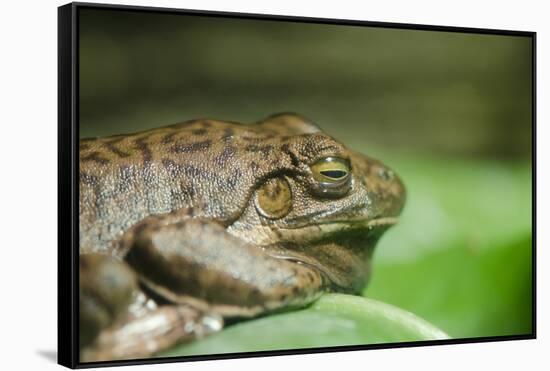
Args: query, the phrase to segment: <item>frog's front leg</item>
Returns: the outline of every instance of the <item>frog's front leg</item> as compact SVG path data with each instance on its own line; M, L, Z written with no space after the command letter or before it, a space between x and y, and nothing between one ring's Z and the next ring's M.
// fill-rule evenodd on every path
M226 317L250 317L281 308L302 306L312 301L320 295L326 287L326 281L320 272L306 265L273 257L267 254L263 248L246 242L228 233L222 225L216 222L198 219L182 219L176 213L150 217L134 227L123 241L123 247L127 252L125 260L137 272L142 283L154 292L172 303L187 304L204 311L216 313Z

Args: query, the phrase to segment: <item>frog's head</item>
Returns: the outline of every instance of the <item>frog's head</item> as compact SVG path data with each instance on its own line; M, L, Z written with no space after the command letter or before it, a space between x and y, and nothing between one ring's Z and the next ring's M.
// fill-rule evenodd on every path
M263 163L270 169L266 172L258 172L253 191L242 214L228 229L231 233L256 244L263 246L268 253L279 258L292 260L317 268L331 283L336 291L357 292L366 284L370 271L370 264L373 248L384 231L396 223L405 201L405 188L398 176L389 168L379 161L348 149L308 120L298 115L285 113L272 116L258 124L258 130L269 132L279 141L277 153L265 156Z

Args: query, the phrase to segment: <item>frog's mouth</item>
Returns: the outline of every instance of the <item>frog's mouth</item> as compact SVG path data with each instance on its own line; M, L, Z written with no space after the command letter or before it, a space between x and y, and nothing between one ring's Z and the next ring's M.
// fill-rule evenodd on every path
M321 240L330 239L331 236L340 235L346 232L364 233L366 237L373 234L380 234L390 227L398 223L398 217L381 217L383 218L370 219L360 218L341 220L328 220L304 226L278 228L277 234L281 241L292 241L296 243L309 243Z
M371 220L360 219L340 221L336 220L324 222L302 227L282 229L277 232L282 241L277 247L266 249L267 253L276 258L293 261L299 264L304 264L320 272L331 285L335 291L353 293L358 293L363 289L370 275L370 262L374 248L382 234L390 227L398 222L398 217L385 217Z

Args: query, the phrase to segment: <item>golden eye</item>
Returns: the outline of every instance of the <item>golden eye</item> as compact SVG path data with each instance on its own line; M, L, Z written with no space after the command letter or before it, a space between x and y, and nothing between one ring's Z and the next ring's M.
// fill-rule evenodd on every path
M311 167L314 179L322 183L337 184L341 184L345 182L349 179L350 173L350 166L348 161L340 158L334 157L327 157L318 161L314 164Z

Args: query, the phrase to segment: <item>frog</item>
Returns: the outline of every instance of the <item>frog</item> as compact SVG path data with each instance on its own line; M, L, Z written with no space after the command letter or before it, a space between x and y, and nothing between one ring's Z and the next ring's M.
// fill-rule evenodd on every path
M397 222L406 200L406 190L403 182L393 170L378 160L350 149L325 132L309 118L293 112L282 112L249 124L213 119L195 119L135 133L79 140L79 298L80 360L86 362L151 357L177 344L196 340L222 330L226 325L256 317L305 307L327 292L360 294L371 277L373 251L381 236Z

